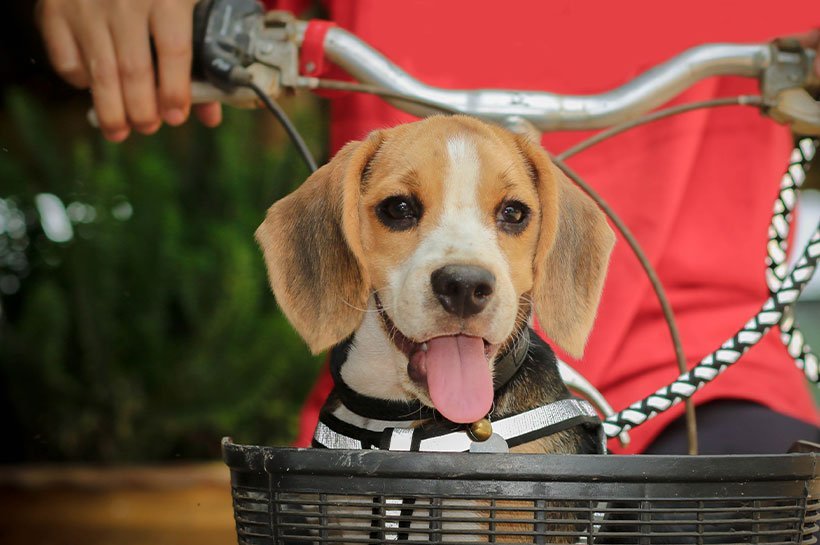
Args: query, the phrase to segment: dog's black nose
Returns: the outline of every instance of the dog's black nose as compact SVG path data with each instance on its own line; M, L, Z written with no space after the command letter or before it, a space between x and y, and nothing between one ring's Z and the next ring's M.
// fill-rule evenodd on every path
M486 307L494 290L495 278L491 272L483 268L469 265L448 265L434 271L431 275L431 283L433 291L445 310L460 317L465 318L479 313Z

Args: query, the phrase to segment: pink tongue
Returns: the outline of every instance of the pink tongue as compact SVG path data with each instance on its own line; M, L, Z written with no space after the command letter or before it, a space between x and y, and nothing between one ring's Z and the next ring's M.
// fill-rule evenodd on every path
M448 420L458 423L471 423L484 418L491 408L493 397L493 381L484 351L484 344L481 338L460 335L456 336L438 337L427 341L428 347L426 354L427 380L428 389L435 408Z

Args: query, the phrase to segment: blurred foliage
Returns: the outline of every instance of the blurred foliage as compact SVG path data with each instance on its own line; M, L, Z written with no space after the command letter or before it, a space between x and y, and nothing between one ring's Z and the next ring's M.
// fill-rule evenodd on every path
M321 365L313 358L277 309L253 235L268 206L306 178L307 170L266 111L226 111L223 126L211 131L193 124L149 137L132 136L124 145L109 144L84 124L82 108L75 108L69 123L58 123L38 102L19 89L5 92L0 130L0 397L7 427L1 461L74 460L114 462L215 456L222 435L260 444L287 444L295 435L299 408ZM43 193L55 194L66 206L74 236L65 243L53 242L45 233L34 197ZM324 117L314 103L303 99L286 104L312 150L321 149L326 139Z

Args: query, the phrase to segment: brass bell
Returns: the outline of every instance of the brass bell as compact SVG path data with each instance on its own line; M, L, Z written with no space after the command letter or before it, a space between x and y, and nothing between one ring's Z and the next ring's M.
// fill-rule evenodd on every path
M486 418L484 418L471 424L470 425L470 432L474 439L478 441L485 441L491 437L493 433L492 423Z

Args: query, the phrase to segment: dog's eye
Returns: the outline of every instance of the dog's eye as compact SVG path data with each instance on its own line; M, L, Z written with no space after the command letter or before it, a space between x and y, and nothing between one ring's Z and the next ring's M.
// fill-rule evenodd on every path
M376 208L376 213L381 222L390 229L395 230L406 230L416 226L421 216L421 206L415 198L408 196L393 196L382 201Z
M518 201L510 200L502 203L497 212L496 220L500 229L512 234L516 234L524 230L528 222L530 214L530 209L524 204Z

